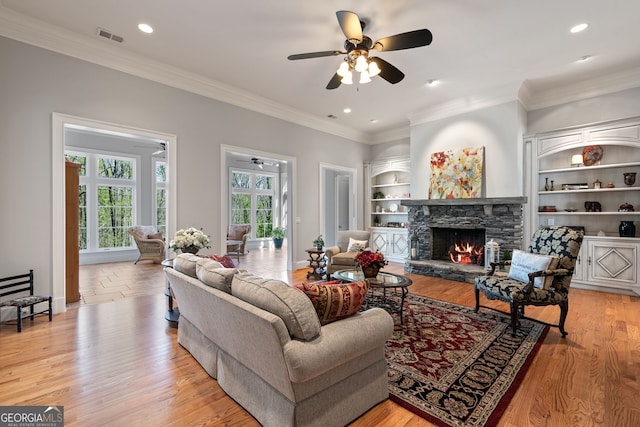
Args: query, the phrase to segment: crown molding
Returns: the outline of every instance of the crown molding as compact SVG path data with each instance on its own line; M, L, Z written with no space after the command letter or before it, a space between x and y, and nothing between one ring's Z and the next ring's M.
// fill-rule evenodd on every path
M500 88L492 88L491 93L482 95L472 95L461 98L453 99L440 104L418 112L410 116L411 127L418 125L459 115L502 104L513 101L517 99L517 91L512 87L505 86Z
M521 92L527 93L526 102L523 103L528 111L535 110L552 106L599 96L634 88L640 87L640 67L610 73L596 78L587 79L563 86L534 89L535 85L532 81L524 81Z
M339 124L334 123L255 95L240 89L142 56L130 54L120 49L106 44L101 40L95 40L25 16L0 5L0 35L15 40L129 74L152 81L200 95L229 104L319 131L361 143L370 144L371 135Z

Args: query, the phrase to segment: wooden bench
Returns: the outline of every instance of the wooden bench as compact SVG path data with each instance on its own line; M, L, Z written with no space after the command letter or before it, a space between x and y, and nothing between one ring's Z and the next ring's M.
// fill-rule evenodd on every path
M21 332L23 318L30 317L32 321L35 315L43 314L48 312L49 321L52 321L52 296L38 296L34 295L33 269L26 274L18 275L4 278L0 278L0 299L8 295L23 294L27 293L29 294L9 300L0 302L0 307L16 307L17 312L17 331ZM34 305L48 302L48 308L34 313ZM23 314L22 309L29 307L29 312Z

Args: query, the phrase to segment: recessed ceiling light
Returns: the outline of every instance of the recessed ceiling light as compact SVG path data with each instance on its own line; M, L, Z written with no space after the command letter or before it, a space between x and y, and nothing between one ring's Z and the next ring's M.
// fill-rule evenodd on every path
M352 110L349 108L345 108L343 111L343 112L349 114L347 113L351 113Z
M581 23L572 27L570 30L571 33L578 33L585 30L588 26L588 24L586 23Z
M593 56L591 55L585 55L581 57L578 61L579 62L584 62L589 60L593 58Z
M142 23L138 25L138 29L143 32L149 34L154 32L153 28L149 25L145 23Z
M430 87L434 87L440 84L440 81L435 79L432 79L427 81L426 85Z

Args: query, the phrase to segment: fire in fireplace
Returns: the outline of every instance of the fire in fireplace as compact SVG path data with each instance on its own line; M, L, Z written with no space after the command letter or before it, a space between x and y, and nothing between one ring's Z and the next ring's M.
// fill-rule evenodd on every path
M449 251L449 256L450 260L454 263L461 264L479 264L482 260L483 250L483 246L477 246L468 242L463 242L459 244L455 243Z
M445 260L459 264L468 264L483 265L484 261L484 253L485 229L441 228L431 228L432 238L432 259L437 260Z

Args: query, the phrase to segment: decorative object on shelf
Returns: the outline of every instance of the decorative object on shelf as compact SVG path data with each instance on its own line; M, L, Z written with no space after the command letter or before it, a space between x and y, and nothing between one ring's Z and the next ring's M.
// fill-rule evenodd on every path
M565 211L568 212L577 212L577 209L575 208L566 208Z
M380 221L380 217L376 215L374 218L374 226L380 226L381 222Z
M377 213L380 213L381 211L381 206L379 205L377 205L376 208L375 207Z
M615 185L614 184L610 182L611 183L609 183L605 186L608 188L615 188Z
M395 174L394 173L392 182L394 185L398 183L397 175Z
M540 210L542 212L557 212L557 210L556 206L552 205L544 205L546 206L542 206Z
M621 221L619 227L619 233L620 237L635 237L635 230L636 232L635 226L633 221Z
M550 191L554 191L554 180L551 180Z
M583 162L583 156L579 154L575 155L572 155L571 160L571 167L580 167L584 165Z
M587 189L589 188L588 183L570 183L566 184L562 184L561 186L562 190L574 190Z
M321 251L325 243L323 239L322 235L319 235L313 242L314 247L318 249L317 250Z
M585 201L584 205L585 207L586 212L601 212L602 210L601 205L599 202L595 201Z
M633 186L635 183L636 177L636 173L634 172L626 172L628 173L623 173L625 186L626 185L629 186Z
M281 249L282 247L285 235L285 229L281 227L276 227L272 229L271 237L272 237L275 249Z
M550 187L549 188L548 177L545 177L545 184L544 189L545 191L549 191Z
M618 211L621 212L634 212L634 206L628 203L628 202L624 202L626 203L621 204Z
M398 208L398 205L396 204L391 204L389 207L390 212L393 213L397 212Z
M603 148L598 145L592 145L586 147L583 151L582 155L583 161L584 166L594 166L599 164L602 158L603 154Z
M491 239L490 241L486 242L485 247L485 267L487 270L491 270L491 262L499 262L500 247L498 243Z
M604 231L600 230L599 232L598 230L597 236L603 237L607 235L606 234Z
M477 148L465 148L458 150L454 150L432 153L430 160L431 173L429 193L429 199L468 198L477 198L482 197L482 181L483 169L484 147Z
M600 182L597 178L596 181L593 182L593 188L596 189L601 189L601 180Z
M174 237L169 244L169 248L177 252L197 254L200 249L206 248L210 248L209 244L210 240L208 236L198 229L192 227L187 229L181 229L177 231Z
M385 197L385 196L382 192L378 191L376 191L373 195L373 199L384 199Z
M417 260L418 258L418 245L419 239L416 232L414 231L410 240L411 259L413 260Z
M365 278L375 278L381 268L388 264L386 260L381 252L375 252L368 250L364 250L355 255L355 260L362 270Z

